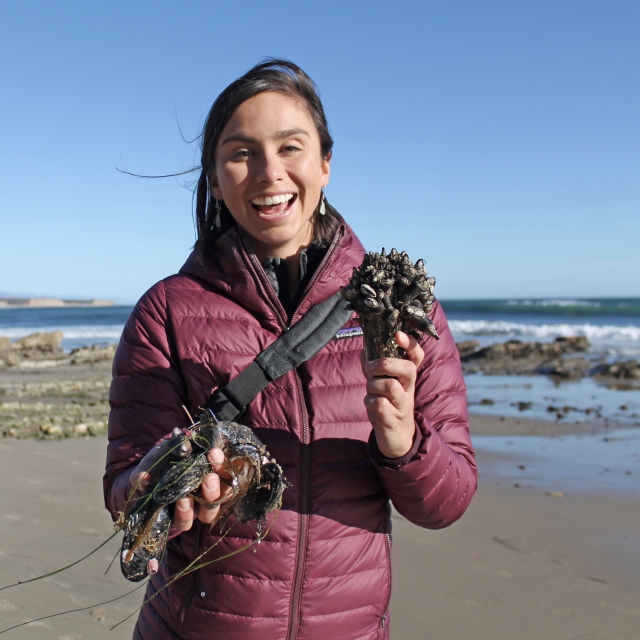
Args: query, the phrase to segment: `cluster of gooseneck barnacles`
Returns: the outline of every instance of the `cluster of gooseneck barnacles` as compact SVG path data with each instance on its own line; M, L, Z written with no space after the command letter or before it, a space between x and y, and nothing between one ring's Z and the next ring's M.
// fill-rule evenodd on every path
M399 252L394 248L387 254L383 248L380 253L372 252L365 254L362 264L354 269L349 284L341 289L341 295L359 315L363 331L367 358L371 360L383 357L401 357L401 351L395 341L396 331L402 331L412 335L420 341L426 332L438 340L438 334L434 325L428 316L434 303L433 289L436 278L428 277L422 258L413 264L406 252Z

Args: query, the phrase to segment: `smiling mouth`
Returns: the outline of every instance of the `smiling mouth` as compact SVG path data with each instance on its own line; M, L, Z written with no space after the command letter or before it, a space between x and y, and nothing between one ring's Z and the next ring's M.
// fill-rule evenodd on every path
M288 211L296 200L297 198L297 194L289 193L272 196L260 197L251 199L250 203L253 209L263 215L268 216L274 216L279 215Z

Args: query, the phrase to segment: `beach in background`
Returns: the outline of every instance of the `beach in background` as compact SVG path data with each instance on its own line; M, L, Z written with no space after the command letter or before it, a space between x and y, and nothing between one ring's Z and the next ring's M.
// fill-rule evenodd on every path
M586 337L590 345L582 356L592 363L623 361L640 357L640 298L619 299L574 299L441 301L456 342L475 340L481 348L509 340L534 341L549 343L560 337ZM589 421L603 418L614 424L637 424L640 420L640 398L638 389L632 384L610 381L603 383L587 378L576 380L554 379L540 375L491 376L466 371L470 408L473 413L536 418L548 418L548 406L571 406L585 413L588 408L598 408ZM132 310L131 306L0 309L0 336L15 340L36 332L62 331L62 348L67 351L94 345L104 346L117 343L125 323ZM575 413L573 420L587 420L589 416Z
M487 375L474 364L465 374L468 387L471 430L479 468L479 492L463 519L444 531L422 531L394 512L394 588L391 612L393 637L410 640L446 636L462 640L491 639L588 638L632 640L640 623L640 519L640 390L636 381L586 375L574 380L539 373ZM20 360L17 365L0 367L0 483L11 488L0 497L0 560L4 585L54 570L83 556L111 534L111 520L102 505L101 479L105 453L111 357L132 306L0 309L0 336L16 342L33 333L62 331L61 349L53 359ZM476 350L514 340L552 345L557 338L587 337L590 346L579 354L584 368L628 361L640 355L640 299L443 301L456 342L477 341ZM8 632L6 638L78 640L131 638L133 618L112 631L108 630L140 606L140 592L103 604L133 589L119 574L117 566L103 575L119 545L114 539L88 560L64 573L0 593L1 629L45 615L76 609L83 610L44 620Z
M563 299L445 300L441 301L456 341L475 339L483 346L510 339L550 341L557 337L584 336L591 342L591 353L604 354L610 357L640 356L640 298L602 298L598 299ZM113 306L99 307L37 308L0 308L0 336L19 338L35 331L62 330L64 335L62 346L68 349L99 343L117 342L133 306Z

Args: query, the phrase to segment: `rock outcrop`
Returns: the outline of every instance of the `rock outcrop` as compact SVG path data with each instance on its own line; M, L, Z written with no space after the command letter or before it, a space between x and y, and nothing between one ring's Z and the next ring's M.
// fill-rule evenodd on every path
M66 360L67 356L61 346L63 335L61 331L41 332L28 335L12 342L7 338L0 338L0 366L51 366Z
M640 379L640 364L636 359L631 359L626 361L609 364L601 365L594 370L594 374L599 377L603 377L614 378L620 380L636 380Z
M112 361L115 354L116 345L93 345L72 350L71 353L66 353L61 347L63 336L61 331L46 332L31 334L12 342L9 338L0 338L0 367L40 368L65 364L78 365Z
M480 344L477 340L469 340L461 342L455 344L457 348L461 359L472 354L479 348Z
M12 298L0 297L0 307L9 308L41 308L64 307L85 307L108 306L114 306L114 302L109 300L99 299L74 300L44 297L26 298L10 297Z
M585 359L564 360L566 354L584 351L590 346L586 337L559 337L552 343L524 342L517 340L510 340L504 343L496 344L477 350L473 349L473 341L466 341L458 345L464 370L468 372L481 371L492 374L518 374L541 373L553 374L565 377L581 377L590 367L590 363Z
M116 349L115 345L102 346L98 345L93 345L88 347L84 347L72 350L70 354L70 363L74 365L107 361L112 360L115 354Z

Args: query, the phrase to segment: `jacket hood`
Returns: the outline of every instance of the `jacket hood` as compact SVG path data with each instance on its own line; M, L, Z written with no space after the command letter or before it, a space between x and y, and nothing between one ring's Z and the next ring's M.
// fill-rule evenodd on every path
M274 319L286 325L286 314L245 234L235 226L214 242L213 248L206 260L194 250L180 270L180 274L187 275L207 284L211 288L236 301L260 316L272 317L274 306L281 317ZM313 306L327 299L350 279L353 268L361 264L365 249L349 226L344 222L339 227L323 261L319 266L302 298L301 302L292 319L293 324Z

